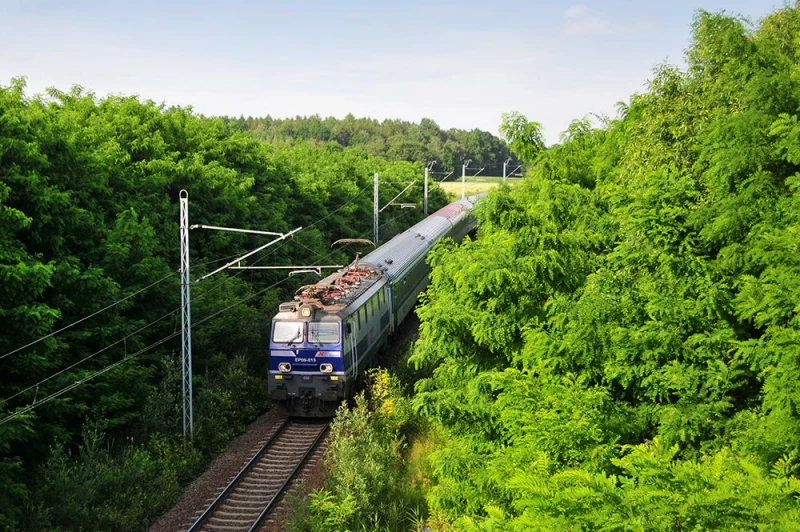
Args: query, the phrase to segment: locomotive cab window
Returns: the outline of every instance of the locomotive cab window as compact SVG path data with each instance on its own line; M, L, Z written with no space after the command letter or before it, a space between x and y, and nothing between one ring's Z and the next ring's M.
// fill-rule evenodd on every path
M340 342L340 326L339 322L310 322L309 327L308 341L311 343L323 343L334 344Z
M280 343L292 343L303 339L303 322L299 321L274 321L273 336L273 342Z

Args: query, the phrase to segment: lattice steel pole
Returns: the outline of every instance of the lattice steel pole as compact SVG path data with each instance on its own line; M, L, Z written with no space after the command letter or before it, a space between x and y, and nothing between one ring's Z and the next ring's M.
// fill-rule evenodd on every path
M379 238L379 175L376 171L374 174L374 192L373 196L374 202L373 220L374 234L374 238L373 242L377 245Z
M471 162L471 159L467 159L462 166L462 198L463 200L466 196L465 189L466 191L465 184L465 179L466 169Z
M428 213L428 183L430 171L436 162L437 161L432 161L427 164L425 168L424 189L424 213L427 217Z
M180 190L180 201L181 288L182 346L182 386L183 408L183 433L185 439L188 431L189 438L193 441L192 375L191 327L190 291L189 246L188 195L187 190Z

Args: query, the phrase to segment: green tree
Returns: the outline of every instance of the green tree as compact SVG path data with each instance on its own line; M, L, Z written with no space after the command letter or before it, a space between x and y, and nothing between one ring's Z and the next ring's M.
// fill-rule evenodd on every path
M528 163L532 163L540 152L545 148L541 124L537 122L529 121L525 116L518 112L510 112L508 113L503 113L500 128L500 132L503 138L508 144L515 155L522 160Z
M559 144L541 152L536 141L520 142L515 151L530 148L527 162L535 161L530 177L517 188L493 190L478 211L478 239L450 248L440 245L430 256L434 267L421 316L421 336L412 359L425 376L417 384L413 406L447 436L431 458L433 486L426 497L435 516L459 529L572 530L797 529L800 420L797 415L799 363L797 227L798 110L796 35L800 29L800 4L777 9L755 27L737 16L697 12L686 71L667 65L658 66L646 92L633 96L623 115L595 130L587 120L574 121ZM524 132L528 121L516 112L504 117L509 131Z

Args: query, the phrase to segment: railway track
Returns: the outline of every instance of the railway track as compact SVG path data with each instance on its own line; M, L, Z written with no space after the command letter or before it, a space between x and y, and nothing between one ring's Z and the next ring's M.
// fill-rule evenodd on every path
M324 438L330 421L308 420L298 420L286 418L278 429L261 447L249 461L191 525L187 532L212 531L228 532L237 531L253 531L258 530L302 466Z

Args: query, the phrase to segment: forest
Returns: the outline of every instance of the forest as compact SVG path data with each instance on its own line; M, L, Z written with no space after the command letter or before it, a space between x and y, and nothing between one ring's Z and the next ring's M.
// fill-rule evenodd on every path
M255 137L275 145L290 144L299 141L316 144L334 142L344 147L360 147L371 155L397 161L408 161L424 165L436 160L435 170L441 173L440 178L454 170L454 176L460 175L462 164L468 159L472 160L475 171L484 168L482 175L502 176L503 163L514 156L505 142L491 133L477 129L468 131L451 128L443 131L432 119L423 118L419 124L401 120L378 120L367 118L356 118L351 113L341 120L331 117L322 118L316 115L286 119L242 117L228 120L245 130L252 132Z
M554 146L544 147L538 124L512 112L503 126L507 149L527 165L522 183L492 190L477 209L478 235L461 243L443 242L430 254L431 284L421 298L419 337L396 367L372 372L370 391L339 410L326 456L328 481L294 508L294 530L563 530L567 531L800 530L800 47L800 3L777 9L756 23L725 13L697 12L684 66L657 65L646 89L619 105L618 116L600 124L576 119ZM189 189L191 222L280 232L304 225L296 237L254 260L272 264L348 260L344 251L330 252L331 239L371 234L371 175L376 171L390 179L380 197L385 202L422 173L422 161L440 154L425 144L453 140L432 123L404 126L413 149L402 151L389 122L345 118L353 138L364 128L363 143L333 133L340 121L315 117L293 120L208 118L133 97L99 97L80 87L30 98L20 78L0 87L0 446L0 528L28 530L125 530L145 528L175 501L181 490L265 406L263 332L279 300L302 282L279 273L229 272L194 286L195 442L184 446L180 429L178 230L177 191ZM194 279L231 257L264 243L256 235L192 232ZM386 238L422 216L421 208L388 214L383 220ZM434 207L448 201L434 188ZM422 202L418 182L409 201Z
M774 10L756 24L730 14L697 12L684 68L659 64L646 90L620 105L618 117L599 127L578 119L563 134L561 144L542 150L529 140L515 144L518 154L526 147L529 167L522 185L492 191L478 209L478 237L460 245L440 244L429 257L433 279L420 307L421 333L403 368L373 376L373 394L337 418L328 459L332 473L328 485L298 510L297 530L423 530L567 530L571 531L800 530L800 167L800 4Z
M264 337L279 303L301 285L315 281L313 276L286 277L288 272L225 271L192 287L195 436L193 445L185 446L182 435L180 343L179 219L178 192L188 190L190 223L278 232L303 227L294 237L250 258L250 265L347 264L355 250L331 250L330 243L339 238L372 236L373 172L380 173L382 205L414 181L402 201L417 204L417 209L387 208L381 215L381 235L385 240L422 217L422 165L374 157L359 147L342 147L336 143L271 146L221 118L207 118L186 110L121 96L100 97L80 87L30 97L25 94L25 80L16 79L0 89L0 339L0 529L41 530L127 530L144 528L173 503L183 488L226 443L267 407ZM260 235L196 230L190 236L192 280L269 241ZM447 202L440 188L433 186L430 195L431 209Z

